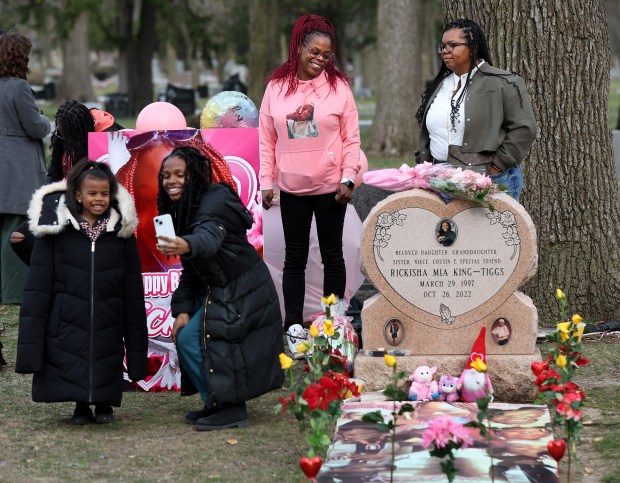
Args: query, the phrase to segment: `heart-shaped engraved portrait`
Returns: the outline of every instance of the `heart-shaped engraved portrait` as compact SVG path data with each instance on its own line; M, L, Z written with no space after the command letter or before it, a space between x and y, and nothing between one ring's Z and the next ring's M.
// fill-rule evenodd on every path
M535 229L530 217L521 205L505 194L492 195L494 211L477 203L455 199L446 204L438 195L421 190L411 190L390 196L375 206L364 223L362 239L362 269L367 277L392 305L419 321L439 327L467 325L491 313L535 273L537 264Z

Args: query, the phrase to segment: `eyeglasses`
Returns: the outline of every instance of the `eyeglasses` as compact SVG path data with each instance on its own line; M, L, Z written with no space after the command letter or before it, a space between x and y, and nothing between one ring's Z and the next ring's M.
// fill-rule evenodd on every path
M168 130L148 132L138 134L131 137L127 142L127 149L136 149L142 147L150 142L162 137L173 142L182 141L188 141L198 135L199 130L195 129L187 129L183 130Z
M317 58L321 57L323 59L328 62L334 59L336 55L332 52L328 52L322 53L318 50L309 46L306 42L303 42L303 44L306 48L312 57Z
M468 45L468 43L466 42L448 42L450 43L443 44L439 44L436 46L437 50L437 53L441 54L445 49L446 54L447 53L451 53L454 49L456 47L462 45Z

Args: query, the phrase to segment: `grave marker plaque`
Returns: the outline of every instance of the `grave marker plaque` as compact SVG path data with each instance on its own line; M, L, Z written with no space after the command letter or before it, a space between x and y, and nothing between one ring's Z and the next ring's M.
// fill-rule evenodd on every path
M412 370L418 365L435 365L426 362L429 357L453 355L462 356L462 365L454 364L455 356L441 372L459 375L464 368L467 355L482 326L487 327L487 355L526 357L517 366L521 368L540 356L535 347L537 328L537 312L530 298L516 290L535 274L537 266L536 232L530 217L521 205L503 193L492 196L494 211L477 203L455 199L447 204L434 193L416 189L392 195L376 205L365 220L362 235L362 271L380 292L365 302L362 314L364 349L369 350L381 348L402 350L421 361L408 369ZM502 318L509 321L509 337L502 336L502 344L499 339L496 321ZM363 355L356 367L356 376L366 380L364 375L357 372L365 364Z

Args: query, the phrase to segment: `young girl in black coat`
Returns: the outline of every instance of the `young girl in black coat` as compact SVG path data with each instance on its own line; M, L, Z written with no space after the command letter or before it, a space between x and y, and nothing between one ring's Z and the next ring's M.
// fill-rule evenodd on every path
M32 397L34 402L77 402L71 424L108 423L113 419L112 406L120 406L123 382L123 360L126 355L129 378L139 380L147 376L147 331L141 269L134 232L137 225L137 218L132 198L116 181L110 169L105 164L84 159L73 166L66 180L44 186L33 195L29 211L29 227L36 238L32 255L30 270L21 305L16 368L17 373L33 373ZM95 404L95 416L89 406Z

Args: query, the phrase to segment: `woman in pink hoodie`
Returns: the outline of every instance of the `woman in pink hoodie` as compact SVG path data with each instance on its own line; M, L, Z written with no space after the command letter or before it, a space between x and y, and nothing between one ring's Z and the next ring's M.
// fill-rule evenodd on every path
M285 243L285 259L283 275L283 291L285 310L285 328L291 352L295 355L295 347L307 337L302 325L305 287L305 269L308 257L311 222L314 214L324 271L323 291L326 297L332 293L342 299L345 290L346 276L342 245L343 228L347 202L351 200L355 177L360 168L360 143L358 113L353 96L345 75L336 69L333 62L336 48L334 27L330 21L318 15L304 15L298 19L293 29L289 46L289 59L272 73L261 105L259 126L260 144L260 178L263 207L268 210L272 205L274 184L279 187L281 212Z

